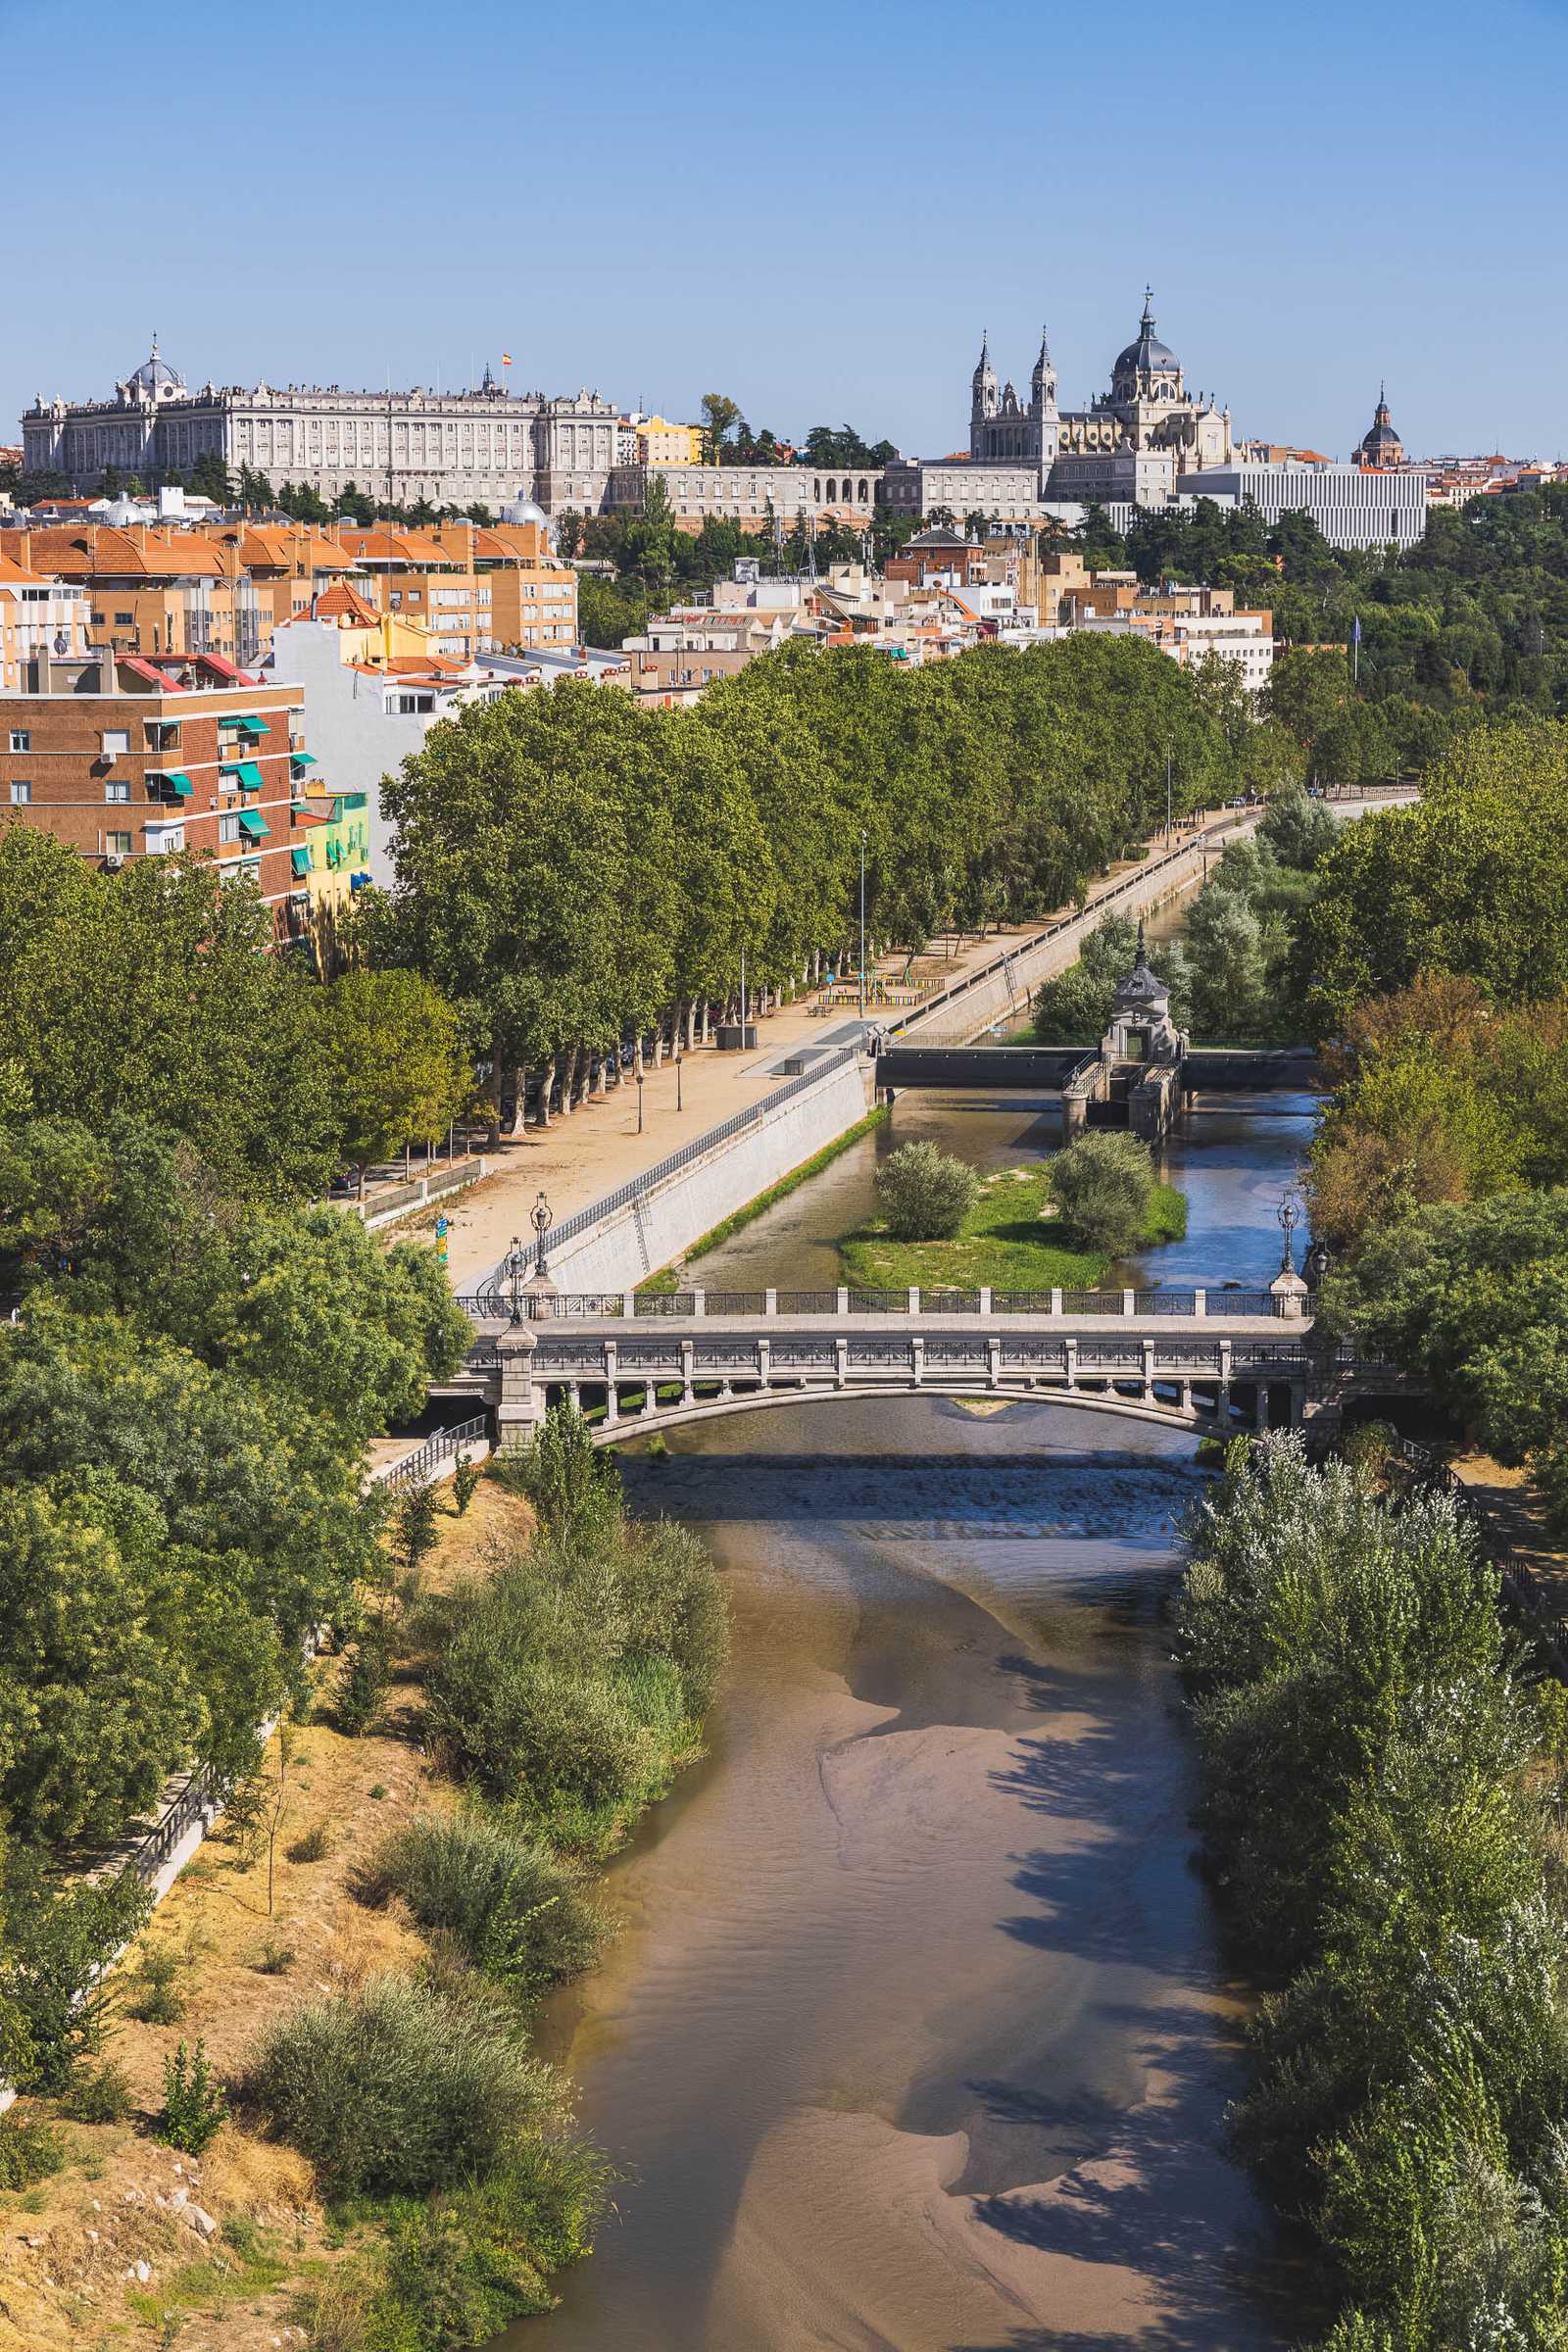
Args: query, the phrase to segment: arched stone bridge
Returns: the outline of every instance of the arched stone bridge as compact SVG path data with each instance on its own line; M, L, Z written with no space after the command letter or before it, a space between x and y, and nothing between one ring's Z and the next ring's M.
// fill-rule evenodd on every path
M483 1391L496 1415L501 1446L525 1445L549 1404L564 1396L604 1412L594 1427L597 1442L742 1411L819 1400L904 1393L1052 1401L1178 1427L1215 1429L1298 1423L1346 1385L1398 1385L1343 1347L1327 1358L1311 1342L1311 1301L1298 1278L1284 1275L1272 1288L1038 1293L967 1292L681 1293L666 1297L559 1295L536 1284L514 1321L510 1302L494 1292L461 1301L482 1330L470 1353L465 1387Z

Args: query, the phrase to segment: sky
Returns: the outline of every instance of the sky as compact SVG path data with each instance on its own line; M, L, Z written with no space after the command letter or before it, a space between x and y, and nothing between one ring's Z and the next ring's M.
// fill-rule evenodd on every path
M68 11L0 0L8 205L0 334L0 442L34 396L102 397L159 342L188 381L462 385L510 351L514 390L595 388L619 406L690 418L710 389L785 438L826 421L929 457L963 445L980 332L1024 399L1042 323L1048 324L1064 409L1102 392L1152 283L1159 334L1244 433L1346 455L1370 421L1380 379L1410 454L1568 455L1568 303L1564 299L1568 0L1187 9L1133 0L1101 11L1048 0L861 0L709 10L395 0L362 11L316 0L164 0L155 13L86 0Z

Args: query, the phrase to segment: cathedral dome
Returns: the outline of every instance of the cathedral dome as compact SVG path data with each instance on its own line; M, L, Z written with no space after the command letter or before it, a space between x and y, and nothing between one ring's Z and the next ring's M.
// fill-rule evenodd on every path
M1114 362L1113 373L1178 371L1179 364L1173 352L1155 335L1151 293L1146 298L1137 340L1123 349Z

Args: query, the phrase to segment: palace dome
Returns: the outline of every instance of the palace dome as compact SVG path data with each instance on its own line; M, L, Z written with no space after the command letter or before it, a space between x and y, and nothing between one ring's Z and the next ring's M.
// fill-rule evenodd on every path
M161 358L157 337L155 333L150 356L126 380L131 389L149 391L154 393L183 389L183 379Z

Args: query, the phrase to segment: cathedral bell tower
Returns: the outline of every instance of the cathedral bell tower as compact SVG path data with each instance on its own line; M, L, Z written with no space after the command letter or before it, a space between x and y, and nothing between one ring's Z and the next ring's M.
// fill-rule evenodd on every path
M983 334L981 355L972 375L971 425L971 456L978 459L986 454L983 445L982 426L998 415L1000 404L999 383L989 356L988 335Z
M1056 399L1056 374L1050 355L1047 329L1043 326L1040 350L1032 372L1030 415L1038 435L1036 446L1041 475L1041 497L1047 496L1047 477L1056 461L1059 437L1059 416Z

